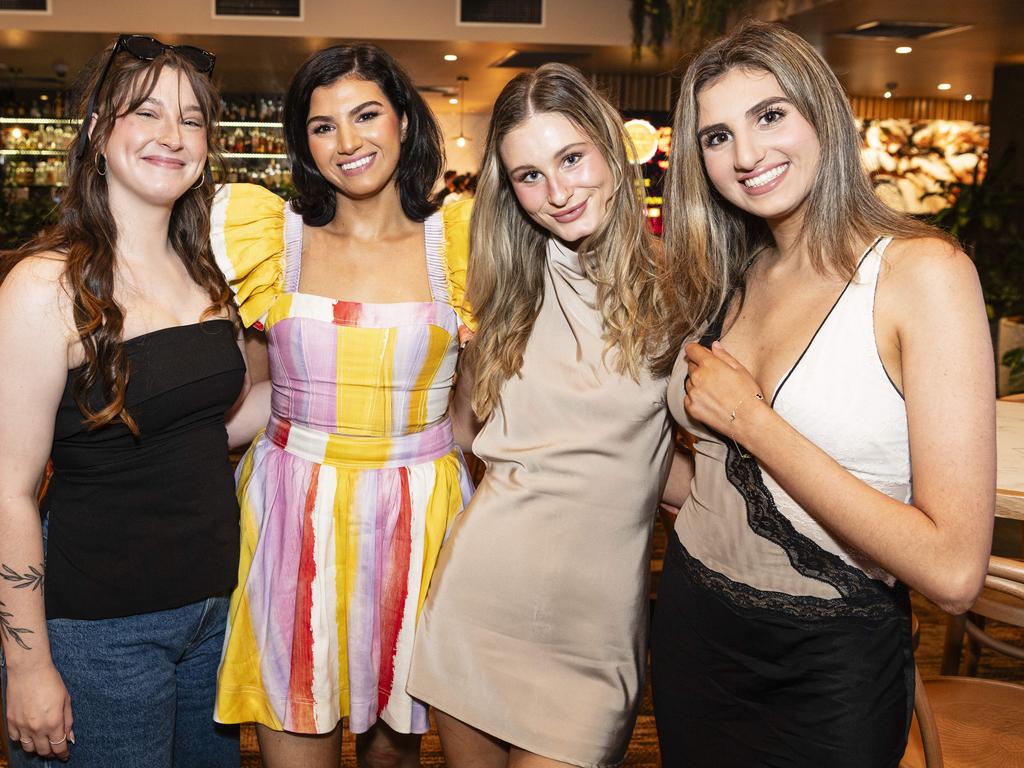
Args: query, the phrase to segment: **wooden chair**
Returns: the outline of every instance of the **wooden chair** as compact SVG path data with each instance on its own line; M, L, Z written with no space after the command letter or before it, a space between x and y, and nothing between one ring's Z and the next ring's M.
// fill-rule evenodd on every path
M907 749L900 768L1024 768L1024 728L1021 723L1024 710L1024 686L1002 682L964 677L944 676L924 679L916 672L915 712ZM994 556L990 561L989 574L986 578L986 588L1024 600L1024 563Z
M942 675L959 675L964 636L967 636L968 653L965 672L969 676L976 676L982 648L988 648L1020 661L1024 661L1024 647L1013 645L992 636L985 631L987 619L1019 627L1024 627L1024 596L991 587L986 583L986 587L968 613L948 618L941 670ZM1003 558L992 557L995 570L989 570L997 578L1024 582L1024 562Z
M900 768L1024 768L1024 730L1021 717L1024 710L1024 687L1004 682L962 677L935 677L924 680L918 675L914 717L907 749L900 764Z

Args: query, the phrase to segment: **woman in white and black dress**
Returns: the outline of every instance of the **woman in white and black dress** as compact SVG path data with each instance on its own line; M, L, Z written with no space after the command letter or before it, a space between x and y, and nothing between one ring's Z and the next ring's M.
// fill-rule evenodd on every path
M859 142L852 114L839 82L810 44L779 26L750 22L700 53L685 75L675 117L666 224L666 249L687 254L678 282L681 298L680 335L702 339L685 347L670 381L669 404L678 421L697 438L690 468L672 477L668 496L682 507L669 543L652 639L654 703L665 766L896 767L904 751L914 694L908 586L954 614L968 609L981 587L991 540L994 478L993 356L979 284L971 261L939 232L884 207L859 164Z

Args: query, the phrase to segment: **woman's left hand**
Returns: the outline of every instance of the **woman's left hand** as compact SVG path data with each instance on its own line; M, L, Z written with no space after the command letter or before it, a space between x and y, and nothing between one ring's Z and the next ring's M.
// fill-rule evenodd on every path
M719 341L715 341L710 350L696 343L688 344L685 349L689 374L685 384L686 395L683 404L690 417L703 423L715 430L732 438L741 440L740 427L749 422L751 417L765 402L759 386L747 369L728 353Z

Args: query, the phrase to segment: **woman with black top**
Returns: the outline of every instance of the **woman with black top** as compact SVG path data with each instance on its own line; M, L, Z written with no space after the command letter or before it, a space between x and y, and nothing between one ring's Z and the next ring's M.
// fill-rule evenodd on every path
M73 756L75 766L238 766L238 732L212 723L215 677L238 556L238 512L228 457L225 415L244 390L245 366L229 306L230 296L208 246L209 208L214 192L206 169L220 100L209 79L215 56L191 46L169 46L143 36L122 36L92 72L81 114L85 119L68 156L68 183L56 225L17 252L3 254L0 277L0 511L0 634L6 659L5 696L12 765L38 765ZM50 456L54 471L43 503L36 507L36 487Z

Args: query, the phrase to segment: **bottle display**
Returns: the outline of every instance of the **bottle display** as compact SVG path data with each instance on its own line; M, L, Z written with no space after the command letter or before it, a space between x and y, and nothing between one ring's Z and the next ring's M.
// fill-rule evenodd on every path
M70 123L47 123L31 125L3 125L2 136L0 140L0 147L6 150L17 150L21 151L32 150L66 151L68 145L75 134L76 126Z
M284 154L285 150L282 129L262 128L222 127L219 139L219 147L223 152L232 153Z
M28 118L32 119L53 118L59 119L64 117L64 106L68 98L68 94L62 91L29 96L25 94L13 93L6 94L0 106L0 116L10 118Z
M64 118L64 105L69 101L66 93L24 94L8 92L0 101L0 180L5 188L59 187L63 185L64 155L77 130L76 121ZM226 95L222 102L222 115L216 142L224 158L225 171L217 181L242 181L261 184L280 194L287 194L291 187L291 175L285 152L282 124L283 96L258 95Z
M226 95L222 101L222 121L235 122L281 122L283 117L283 97L259 95L245 96L236 96Z

